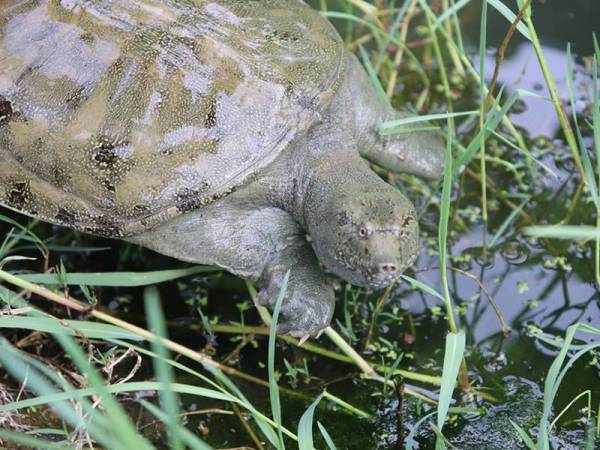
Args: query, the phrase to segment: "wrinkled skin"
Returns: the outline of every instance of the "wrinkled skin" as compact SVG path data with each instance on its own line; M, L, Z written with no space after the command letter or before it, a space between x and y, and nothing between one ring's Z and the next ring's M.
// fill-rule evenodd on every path
M395 280L417 258L418 228L414 207L403 194L373 174L364 158L391 170L437 179L443 171L444 149L434 134L407 132L394 137L380 137L376 128L380 122L404 116L381 103L357 59L344 51L341 39L324 19L297 0L267 0L263 2L166 0L6 1L0 6L0 203L17 211L94 234L125 239L185 261L216 265L258 284L257 303L273 306L288 270L290 274L279 331L297 336L315 335L329 324L334 308L334 293L327 271L357 285L383 289Z

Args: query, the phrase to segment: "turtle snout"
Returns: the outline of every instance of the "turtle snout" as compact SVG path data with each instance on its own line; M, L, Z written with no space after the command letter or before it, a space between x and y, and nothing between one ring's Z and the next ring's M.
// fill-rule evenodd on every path
M403 272L415 261L418 253L418 230L411 230L404 236L400 237L393 233L385 233L378 237L377 242L373 242L371 253L372 257L369 266L369 271L372 279L371 286L378 288L383 288L388 286L398 279Z
M380 263L379 266L379 272L385 276L393 276L398 274L398 264L394 261L385 261L387 262Z
M396 280L400 275L403 269L403 266L397 258L389 254L384 254L375 260L372 264L371 270L372 276L371 286L377 288L383 288L388 286Z

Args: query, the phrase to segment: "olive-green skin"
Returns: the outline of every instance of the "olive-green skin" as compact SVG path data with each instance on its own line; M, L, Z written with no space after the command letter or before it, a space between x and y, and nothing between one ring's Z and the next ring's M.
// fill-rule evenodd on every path
M434 178L442 172L443 148L433 135L411 133L381 139L375 125L400 115L380 101L356 58L345 51L340 38L329 23L299 0L170 0L6 0L0 3L0 204L29 215L97 235L127 239L176 258L197 263L218 265L260 285L259 302L273 304L285 273L291 271L280 331L296 335L315 334L329 323L333 310L333 290L320 265L354 283L377 288L388 286L417 255L418 231L414 209L406 197L373 174L360 155L393 171L403 171ZM312 246L303 236L310 234Z

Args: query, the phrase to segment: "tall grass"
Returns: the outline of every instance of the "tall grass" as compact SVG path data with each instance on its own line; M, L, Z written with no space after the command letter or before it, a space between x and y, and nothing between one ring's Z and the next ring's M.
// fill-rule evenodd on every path
M208 364L203 367L214 376L215 382L183 363L172 360L167 349L166 327L157 292L154 288L147 288L146 295L147 318L153 332L146 332L144 339L152 345L153 351L146 350L127 341L140 339L139 335L122 330L117 334L114 326L96 323L91 330L84 321L73 321L69 323L47 316L22 300L18 295L6 290L2 299L20 307L27 307L31 316L17 318L31 320L19 322L19 328L37 330L40 319L52 322L52 326L46 326L45 331L52 334L87 380L91 382L91 387L76 388L57 375L53 370L14 347L6 340L0 341L0 363L14 378L35 393L36 397L0 405L0 414L25 408L48 407L73 428L51 430L56 437L62 437L63 441L53 442L0 430L0 438L24 445L32 443L41 448L52 448L57 445L70 448L68 442L82 429L96 442L107 448L122 449L150 449L155 447L140 435L117 400L114 394L150 391L159 391L161 407L141 399L140 404L163 423L169 436L170 448L209 449L208 445L181 425L177 419L182 415L178 393L232 403L244 408L253 418L266 439L279 449L284 449L283 435L297 442L299 437L282 426L278 389L274 374L274 348L276 320L285 289L285 283L275 313L269 347L269 385L271 393L272 419L260 413L219 369ZM106 385L77 343L70 337L74 334L80 338L101 339L152 357L158 382L128 382ZM174 369L194 375L196 384L181 384L175 382ZM304 442L312 442L312 431L303 426L300 439ZM93 396L101 396L93 405L88 399ZM80 410L87 414L81 417ZM303 448L312 448L303 443ZM209 387L198 387L204 383Z

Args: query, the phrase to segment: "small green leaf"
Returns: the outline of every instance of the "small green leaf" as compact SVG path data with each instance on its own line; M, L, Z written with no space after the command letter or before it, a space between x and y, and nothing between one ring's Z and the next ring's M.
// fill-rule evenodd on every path
M301 417L298 426L298 434L297 432L299 450L313 450L313 434L312 430L313 422L314 412L317 406L323 397L322 393L315 400L306 410Z

